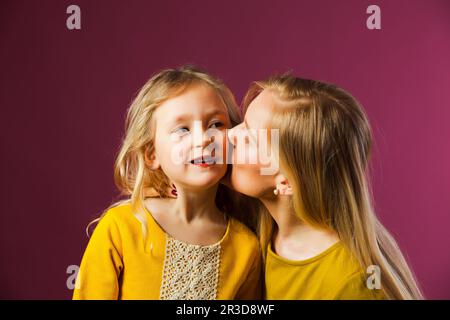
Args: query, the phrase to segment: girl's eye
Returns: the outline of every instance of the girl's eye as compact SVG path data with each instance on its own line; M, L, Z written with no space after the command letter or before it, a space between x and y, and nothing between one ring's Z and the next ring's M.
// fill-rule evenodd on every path
M216 122L210 125L210 128L219 128L223 126L223 123L218 121L219 122Z
M179 128L175 130L174 129L174 133L180 134L181 135L186 133L189 132L189 129L185 127L180 127L182 128Z

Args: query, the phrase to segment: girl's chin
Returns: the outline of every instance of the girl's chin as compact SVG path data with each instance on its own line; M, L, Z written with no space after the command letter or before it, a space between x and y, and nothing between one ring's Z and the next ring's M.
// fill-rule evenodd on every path
M235 170L234 168L220 181L225 185L231 189L242 194L255 198L259 198L260 194L259 193L259 189L260 185L258 185L258 180L253 177L247 175L245 171Z
M186 189L195 189L204 190L208 188L210 188L216 185L221 181L222 175L212 175L208 176L194 176L185 180L184 184Z
M203 192L214 187L218 183L213 183L211 184L200 184L196 185L190 184L185 186L185 190L187 191L196 192Z

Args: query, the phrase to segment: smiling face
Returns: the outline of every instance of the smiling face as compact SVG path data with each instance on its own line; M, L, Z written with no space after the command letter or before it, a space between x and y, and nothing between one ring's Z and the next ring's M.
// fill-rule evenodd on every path
M230 176L230 183L232 188L239 192L252 197L259 198L267 196L273 196L273 191L276 184L276 172L273 174L261 174L261 169L267 167L267 163L262 163L259 155L261 144L257 143L259 136L255 134L258 129L266 129L270 133L271 121L276 102L274 93L269 90L263 90L249 105L245 115L244 122L232 129L229 135L230 139L234 145L234 150L243 147L237 145L243 141L236 138L232 133L238 130L250 130L244 146L246 158L243 164L234 158L232 169ZM258 160L253 165L247 160L252 157ZM271 152L270 157L274 156Z
M230 128L231 124L225 104L215 90L208 85L200 83L194 83L184 90L181 94L162 103L156 110L153 116L156 125L154 136L154 151L151 161L152 170L160 167L172 182L176 185L191 189L206 188L213 186L225 175L227 168L226 161L220 161L221 155L226 154L224 149L226 136L226 129Z

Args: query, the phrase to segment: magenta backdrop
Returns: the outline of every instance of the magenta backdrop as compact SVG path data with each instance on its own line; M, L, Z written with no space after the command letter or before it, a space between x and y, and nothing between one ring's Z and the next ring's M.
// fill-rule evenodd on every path
M117 196L112 179L112 165L122 134L125 111L133 96L151 74L161 69L192 62L223 78L240 100L251 81L264 78L272 73L293 70L297 75L336 83L353 93L365 106L374 129L376 144L373 167L373 179L376 208L382 220L395 236L412 265L428 298L450 299L450 201L450 125L450 1L282 1L76 1L2 1L0 5L1 123L2 156L1 161L0 298L70 299L72 293L66 286L66 267L79 263L87 241L83 227ZM69 31L66 27L66 7L75 3L81 7L81 30ZM366 9L372 3L381 7L381 30L368 30Z

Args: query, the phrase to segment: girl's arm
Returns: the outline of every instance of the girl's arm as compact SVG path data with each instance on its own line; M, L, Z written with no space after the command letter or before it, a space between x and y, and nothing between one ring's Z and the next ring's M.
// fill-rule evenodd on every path
M73 300L90 299L118 299L119 295L119 278L123 268L122 255L122 248L120 232L112 214L106 214L99 222L93 233L83 256L77 278L73 295Z

